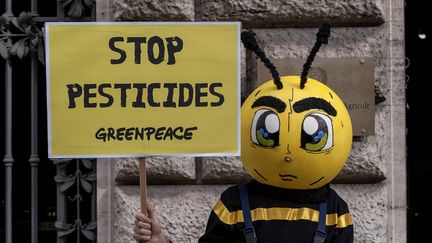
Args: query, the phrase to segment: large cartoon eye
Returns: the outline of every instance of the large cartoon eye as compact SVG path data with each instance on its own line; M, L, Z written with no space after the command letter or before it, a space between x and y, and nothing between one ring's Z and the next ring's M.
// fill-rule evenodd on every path
M330 149L333 145L333 131L332 122L331 118L323 114L317 113L312 113L307 115L304 119L302 124L301 141L301 148L310 151L314 152L318 152Z
M280 124L279 119L275 112L267 109L259 109L255 114L252 122L251 135L252 142L258 145L266 147L275 147L279 145L279 138Z

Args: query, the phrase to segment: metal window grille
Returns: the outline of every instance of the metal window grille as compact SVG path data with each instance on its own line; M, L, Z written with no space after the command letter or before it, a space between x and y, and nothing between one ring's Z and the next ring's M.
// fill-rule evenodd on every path
M0 242L10 243L15 242L73 242L96 242L96 161L87 159L50 161L47 157L45 89L43 23L50 21L95 21L95 0L23 0L19 1L5 0L0 7L0 77L0 98L0 126L5 128L0 133L0 154L4 154L3 161L0 171L0 203L1 207L0 218ZM46 203L52 197L53 205Z

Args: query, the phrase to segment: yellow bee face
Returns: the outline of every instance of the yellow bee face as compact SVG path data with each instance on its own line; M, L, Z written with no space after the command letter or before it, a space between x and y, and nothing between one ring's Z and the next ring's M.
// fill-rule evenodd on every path
M241 110L242 128L241 160L246 169L253 178L261 183L283 188L296 189L307 189L318 188L328 183L339 173L346 161L351 150L352 138L352 126L348 112L343 102L330 88L316 80L308 79L304 89L299 88L300 76L280 77L283 84L283 89L277 89L272 80L264 83L251 93L244 103Z

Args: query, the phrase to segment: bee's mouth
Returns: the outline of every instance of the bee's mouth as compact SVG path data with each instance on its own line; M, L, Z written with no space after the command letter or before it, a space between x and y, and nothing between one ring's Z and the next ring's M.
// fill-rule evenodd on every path
M281 180L286 181L293 181L294 179L298 179L296 178L298 177L290 174L279 174L279 175L281 178Z

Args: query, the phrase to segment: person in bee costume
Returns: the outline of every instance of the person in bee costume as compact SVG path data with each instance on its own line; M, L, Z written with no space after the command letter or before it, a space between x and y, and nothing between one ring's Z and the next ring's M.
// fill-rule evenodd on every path
M353 242L353 226L347 203L328 184L339 172L347 160L352 145L352 127L348 112L340 98L330 88L318 81L307 77L311 65L321 45L326 44L331 31L327 24L323 24L317 34L317 40L304 66L301 76L293 76L279 77L279 73L257 44L254 33L247 31L242 33L242 42L247 49L254 51L272 73L273 79L256 88L244 102L241 109L241 161L253 180L245 184L233 186L224 191L210 214L204 235L199 239L200 243L225 243L235 242L258 243L321 243L325 242L344 243ZM153 211L147 216L137 214L134 229L134 239L139 240L150 240L150 242L167 242L160 229L160 225Z

